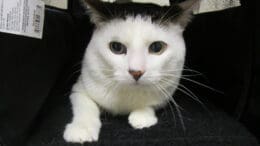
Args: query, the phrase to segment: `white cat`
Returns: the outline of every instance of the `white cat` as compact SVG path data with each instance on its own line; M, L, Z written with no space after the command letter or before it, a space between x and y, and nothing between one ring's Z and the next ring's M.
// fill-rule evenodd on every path
M131 126L136 129L146 128L155 125L157 121L155 110L163 106L172 99L171 95L174 93L178 85L185 59L185 45L182 33L191 17L191 12L198 0L191 0L178 4L174 4L168 7L162 7L151 4L141 4L128 2L122 3L115 3L101 2L98 0L85 0L90 12L91 20L96 26L91 40L86 50L84 58L80 77L74 86L70 97L72 105L73 115L72 122L67 125L64 134L64 139L68 142L80 143L97 141L98 139L101 126L100 114L102 109L115 114L129 114L128 121Z

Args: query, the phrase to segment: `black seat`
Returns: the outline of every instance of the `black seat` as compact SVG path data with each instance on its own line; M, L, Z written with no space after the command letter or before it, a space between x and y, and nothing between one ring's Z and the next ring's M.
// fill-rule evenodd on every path
M102 114L102 125L99 141L91 144L87 143L83 145L119 145L138 145L214 146L258 146L259 132L259 126L256 119L259 119L259 110L256 96L259 92L253 85L257 85L253 79L253 75L257 76L257 55L253 55L257 50L253 43L253 21L248 17L250 8L247 2L241 1L245 4L241 7L223 11L198 15L188 27L184 34L187 45L187 58L185 67L199 71L203 74L192 78L194 80L218 89L223 93L213 91L195 83L183 80L182 83L196 94L203 102L205 107L178 90L174 97L183 108L182 117L178 116L176 109L167 107L157 111L159 121L157 125L143 130L135 130L128 124L127 116L113 116L107 113ZM43 39L41 40L8 34L0 33L0 64L1 68L0 75L0 146L19 146L23 145L34 146L71 146L82 145L66 143L62 137L65 126L73 118L69 98L70 89L79 75L80 63L93 29L88 17L83 11L76 0L72 0L68 11L47 6L45 21ZM254 103L256 106L251 107Z

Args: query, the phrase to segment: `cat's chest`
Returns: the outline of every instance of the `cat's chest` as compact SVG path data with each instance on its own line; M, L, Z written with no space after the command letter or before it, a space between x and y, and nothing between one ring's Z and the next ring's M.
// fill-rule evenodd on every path
M145 107L150 106L156 106L161 104L165 101L162 98L158 97L160 95L153 93L155 92L143 92L127 91L123 90L125 91L115 91L110 93L105 96L102 96L102 95L99 97L95 96L93 100L94 100L103 108L113 113L118 114L126 114L134 110Z

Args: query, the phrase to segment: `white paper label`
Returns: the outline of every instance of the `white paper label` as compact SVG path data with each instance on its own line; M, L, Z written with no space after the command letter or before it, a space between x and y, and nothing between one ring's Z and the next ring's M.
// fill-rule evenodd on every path
M55 7L62 9L67 9L68 7L68 0L42 0L46 3L45 4L50 6Z
M241 6L240 1L241 0L201 0L200 6L198 10L194 12L196 13L194 14L209 12L224 10L230 8Z
M20 35L37 38L41 39L42 37L44 21L44 8L45 10L44 2L40 0L0 0L0 32L10 33L13 34Z

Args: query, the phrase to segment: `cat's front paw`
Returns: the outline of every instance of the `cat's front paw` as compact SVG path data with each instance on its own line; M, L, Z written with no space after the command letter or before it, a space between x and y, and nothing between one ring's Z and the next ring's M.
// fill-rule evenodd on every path
M94 142L98 140L101 124L100 122L96 123L71 123L67 125L65 129L64 134L63 136L66 142L76 143L93 142Z
M141 129L150 127L154 125L158 122L158 120L153 111L151 112L152 111L142 110L138 110L140 111L135 111L130 114L128 118L129 123L133 128L137 129Z

